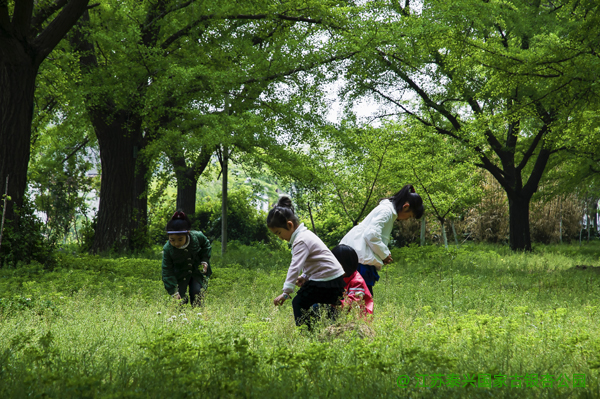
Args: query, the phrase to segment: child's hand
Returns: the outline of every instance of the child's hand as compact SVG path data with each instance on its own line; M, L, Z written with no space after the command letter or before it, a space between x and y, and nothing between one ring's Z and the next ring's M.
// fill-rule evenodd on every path
M202 273L205 274L207 273L208 265L206 262L201 262L202 267L203 265Z
M392 262L393 262L393 260L391 254L389 255L384 259L383 258L383 262L384 264L388 264Z
M180 296L179 292L177 292L171 296L173 297L173 298L177 300L181 300L181 296Z
M302 287L302 286L307 280L307 279L301 276L299 278L298 276L296 283L295 283L298 287Z
M290 296L284 293L274 299L274 301L273 301L275 306L282 305L288 297Z

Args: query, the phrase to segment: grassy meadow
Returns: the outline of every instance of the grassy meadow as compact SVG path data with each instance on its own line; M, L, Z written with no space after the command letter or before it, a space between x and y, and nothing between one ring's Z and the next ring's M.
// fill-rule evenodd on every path
M421 397L468 398L600 398L600 245L593 243L585 245L537 246L532 253L511 253L507 247L476 245L448 251L438 247L393 249L394 263L385 268L375 289L375 315L369 323L352 314L342 317L332 327L325 320L313 333L294 327L290 300L278 309L271 300L280 293L290 259L289 251L231 245L226 259L213 255L213 275L203 307L178 306L165 292L160 279L160 250L144 257L112 258L62 253L57 267L48 271L35 264L13 269L0 269L0 398L240 398L247 397L308 398Z

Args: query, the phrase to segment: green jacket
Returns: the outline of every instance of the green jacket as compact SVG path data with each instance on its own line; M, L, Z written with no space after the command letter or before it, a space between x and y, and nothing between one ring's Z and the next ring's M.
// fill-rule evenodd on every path
M203 284L212 273L210 265L211 247L210 243L206 236L199 231L190 231L189 235L190 239L188 246L184 249L180 249L173 247L168 241L163 248L162 277L165 288L170 295L176 294L179 286L183 286L189 283L191 277ZM209 266L206 275L202 274L201 262L207 262Z

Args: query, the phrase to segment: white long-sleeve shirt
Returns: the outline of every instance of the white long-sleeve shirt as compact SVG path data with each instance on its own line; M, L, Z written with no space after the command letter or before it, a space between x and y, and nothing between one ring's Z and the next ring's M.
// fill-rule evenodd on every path
M283 292L288 293L293 293L296 281L302 270L302 276L308 280L317 281L329 281L339 277L343 276L344 272L343 268L328 247L323 243L319 237L305 227L304 224L300 224L291 236L290 241L292 248L292 259L283 288Z
M363 221L349 231L343 238L340 243L352 247L356 252L360 262L358 263L375 266L379 271L383 265L383 259L390 255L390 251L387 246L389 241L394 222L398 216L397 212L393 204L390 200L382 200L380 204L371 211Z

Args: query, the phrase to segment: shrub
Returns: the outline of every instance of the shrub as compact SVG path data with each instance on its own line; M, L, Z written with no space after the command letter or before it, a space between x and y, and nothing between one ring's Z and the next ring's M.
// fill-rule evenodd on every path
M25 198L23 207L14 210L17 216L17 221L5 220L4 229L2 239L2 245L0 249L0 267L7 265L14 267L19 263L26 264L32 261L36 261L50 268L54 263L53 251L55 248L55 241L43 235L43 224L39 218L34 214L34 210L29 200Z
M248 187L241 186L240 188L233 189L228 192L227 233L228 241L238 241L243 244L249 245L256 242L271 243L275 238L269 231L266 225L266 213L258 209L256 199L252 194ZM195 218L194 227L202 231L211 241L221 239L221 199L220 195L218 199L207 197L197 206Z

